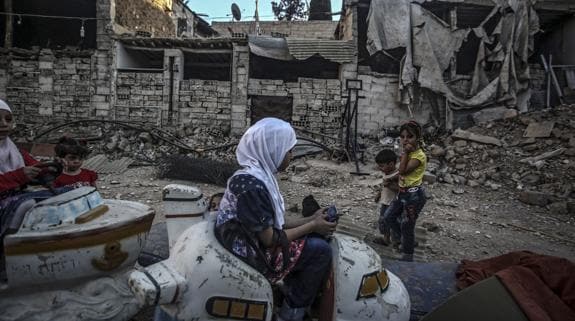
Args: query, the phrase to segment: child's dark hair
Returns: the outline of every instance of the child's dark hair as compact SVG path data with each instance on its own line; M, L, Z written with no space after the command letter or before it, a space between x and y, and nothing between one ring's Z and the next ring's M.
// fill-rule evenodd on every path
M67 155L74 155L79 157L83 159L87 157L89 153L89 149L85 146L85 142L80 142L76 139L64 136L59 141L55 148L55 152L58 157L63 158Z
M214 194L210 196L209 203L211 207L212 200L213 201L215 198L219 197L220 199L223 198L224 194L225 193L220 192L215 194Z
M382 150L376 155L375 160L377 164L386 164L390 162L396 162L397 160L397 156L393 150L389 149L386 149Z
M423 139L423 135L422 128L420 124L414 120L411 120L401 125L400 129L400 133L406 130L410 133L415 136L417 141L422 144Z

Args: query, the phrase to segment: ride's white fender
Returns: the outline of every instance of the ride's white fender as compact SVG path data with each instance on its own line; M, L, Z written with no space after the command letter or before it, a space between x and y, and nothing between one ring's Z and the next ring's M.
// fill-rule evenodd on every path
M380 256L370 247L365 243L355 238L342 234L336 233L331 243L334 257L335 298L334 314L337 321L373 320L405 321L409 320L410 312L410 301L408 292L399 278L390 272L385 270L382 264Z
M165 312L179 320L208 320L216 318L228 319L249 316L249 320L271 320L273 309L273 296L271 284L264 276L225 249L216 239L213 231L215 222L213 216L206 221L194 225L183 232L171 250L169 259L147 267L144 272L133 272L130 278L130 286L139 299L146 302L155 301L161 304L165 302L161 307ZM173 276L159 277L158 274L164 275L166 271ZM185 285L176 283L185 278Z

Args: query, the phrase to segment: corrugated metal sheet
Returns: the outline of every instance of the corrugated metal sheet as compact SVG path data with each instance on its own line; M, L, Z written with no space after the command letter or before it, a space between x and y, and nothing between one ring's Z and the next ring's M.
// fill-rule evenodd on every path
M353 62L355 57L357 54L353 42L337 40L309 39L296 39L287 37L286 40L291 55L298 60L304 60L312 56L317 54L328 60L339 63L344 63Z
M100 174L107 174L120 173L124 172L133 161L133 159L126 157L120 159L111 161L103 154L99 154L85 161L82 167L88 169L92 170Z

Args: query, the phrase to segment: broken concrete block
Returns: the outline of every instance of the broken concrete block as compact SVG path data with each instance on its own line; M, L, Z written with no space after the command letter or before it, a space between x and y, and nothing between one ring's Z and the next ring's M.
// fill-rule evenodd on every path
M423 177L423 181L427 183L432 184L436 182L437 180L437 179L436 175L434 175L428 172L425 172Z
M547 121L545 122L539 122L541 123L534 122L530 123L526 129L524 133L523 137L550 137L550 136L555 124L556 123L551 121Z
M545 206L551 201L552 195L544 193L532 191L522 191L519 195L519 200L522 202L530 205Z
M568 212L567 202L555 202L551 204L550 204L549 208L552 214L559 214L564 215L562 214L567 214Z
M458 139L462 139L476 142L484 144L489 144L498 146L502 146L502 144L500 140L496 138L488 136L476 134L471 132L459 129L456 129L451 136L453 138Z
M484 123L496 120L502 119L506 119L516 117L518 114L517 110L504 107L497 107L493 108L487 108L472 114L471 116L474 123L477 124Z
M431 156L436 157L440 157L445 155L446 153L445 149L439 146L435 145L434 144L431 148L430 152Z

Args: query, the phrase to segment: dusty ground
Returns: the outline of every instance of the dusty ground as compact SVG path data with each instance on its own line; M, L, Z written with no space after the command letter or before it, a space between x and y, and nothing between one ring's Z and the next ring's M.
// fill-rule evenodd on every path
M421 250L424 254L424 259L432 261L459 261L463 259L479 259L517 250L528 250L543 254L559 256L575 261L575 218L572 214L553 214L547 208L527 205L517 200L517 190L504 188L494 191L483 186L475 187L463 186L464 194L453 194L454 185L443 183L434 183L426 186L429 199L418 221L418 225L427 228L427 241ZM368 176L355 176L348 174L353 168L348 164L339 164L329 161L312 158L297 160L288 172L280 174L280 186L289 208L295 208L306 195L313 194L322 205L335 204L348 218L374 232L377 220L376 205L373 201L373 187L380 181L372 163L364 165L361 170L372 174ZM199 183L157 179L154 167L129 168L124 174L101 176L99 187L104 197L138 201L156 208L156 223L164 221L161 207L161 188L167 184L172 183L192 184L200 187L206 195L222 191L222 187ZM308 169L302 172L293 172L297 170Z

